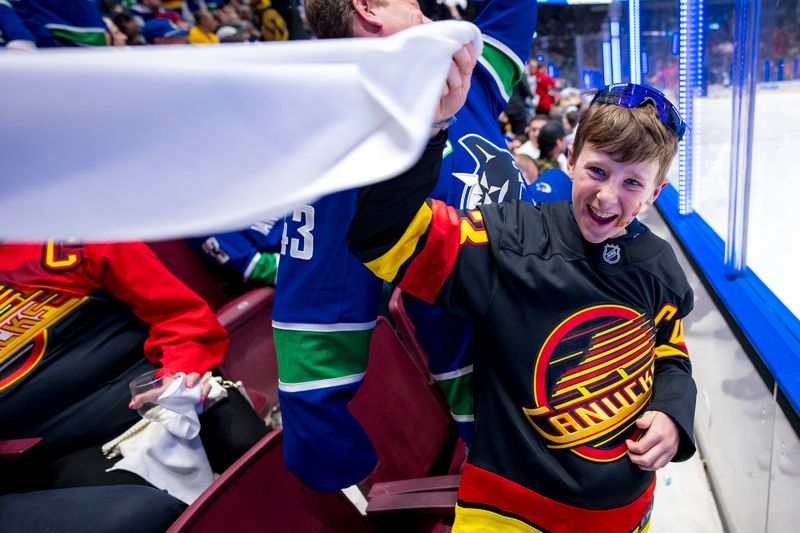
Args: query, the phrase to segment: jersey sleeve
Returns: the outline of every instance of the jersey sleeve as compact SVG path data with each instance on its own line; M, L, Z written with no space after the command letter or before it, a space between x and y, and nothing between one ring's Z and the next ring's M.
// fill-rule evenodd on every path
M24 25L8 0L0 0L0 41L6 45L14 41L27 41L35 45L36 39Z
M653 397L650 409L667 413L679 427L681 435L678 451L673 461L682 461L691 457L695 451L693 427L696 395L696 385L692 377L691 363L684 340L683 318L691 311L693 304L693 292L687 283L686 291L678 303L664 303L655 318L656 327L655 365Z
M224 272L227 277L232 278L241 283L251 283L259 285L274 285L277 268L276 258L273 253L279 251L283 224L282 219L274 219L269 221L257 223L245 230L187 239L190 246L210 267Z
M220 324L207 304L174 276L145 244L133 243L86 245L91 260L88 273L117 299L127 304L137 317L149 325L149 336L144 345L145 357L154 362L158 362L174 372L196 372L201 374L217 365L223 360L229 341L228 334Z
M486 98L493 106L496 117L506 107L513 91L513 87L522 79L524 66L527 61L536 27L537 7L537 0L488 0L475 21L481 31L484 44L484 49L476 67L473 82L473 90L480 89Z
M425 199L436 183L441 160L441 151L436 142L428 145L419 162L407 172L392 180L365 188L360 191L356 209L348 234L348 243L353 253L376 276L425 301L463 315L482 314L495 291L497 281L489 247L489 241L482 213L478 210L458 210L438 200Z

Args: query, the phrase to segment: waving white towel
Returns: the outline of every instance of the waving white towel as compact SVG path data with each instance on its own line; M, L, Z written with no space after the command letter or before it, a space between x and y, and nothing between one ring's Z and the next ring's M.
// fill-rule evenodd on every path
M386 39L352 39L204 47L167 47L41 51L35 54L0 54L3 96L0 100L0 175L3 191L0 200L4 221L0 238L31 240L73 237L86 240L151 239L194 235L243 227L329 193L392 177L410 167L422 153L453 53L470 41L481 51L480 31L470 23L450 21L414 27Z

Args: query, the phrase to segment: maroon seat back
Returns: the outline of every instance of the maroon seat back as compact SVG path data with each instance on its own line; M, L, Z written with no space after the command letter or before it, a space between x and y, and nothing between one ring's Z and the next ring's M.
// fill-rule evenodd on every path
M278 374L277 361L273 336L271 316L275 291L271 288L258 288L250 291L220 308L216 316L229 333L231 340L225 359L218 369L228 379L242 381L249 391L253 390L264 395L272 405L277 405Z
M435 381L428 368L428 356L416 340L415 333L415 327L405 310L401 290L396 287L391 296L388 307L396 328L397 334L406 347L410 356L421 372L425 374L429 383L433 385ZM453 454L447 473L452 474L460 472L466 457L466 447L464 442L459 439ZM443 409L449 410L446 398L437 385L435 394Z
M441 456L453 453L448 448L454 444L453 433L454 427L448 411L437 398L437 391L429 383L427 375L422 373L408 353L388 321L383 317L379 317L371 341L369 362L363 384L350 405L350 410L367 431L380 459L379 468L367 479L367 486L377 482L428 476Z
M227 284L216 280L183 239L149 242L149 246L171 272L208 303L230 335L231 341L224 360L219 369L226 379L242 381L247 389L259 415L265 415L269 404L277 406L277 387L278 381L277 362L272 334L271 317L274 289L270 288L253 289L235 298L226 292Z
M415 327L413 323L406 313L403 302L401 289L397 288L392 293L388 306L389 311L395 325L398 335L407 348L415 363L420 369L424 373L429 376L430 383L434 381L428 370L428 359L427 355L415 338Z
M208 303L212 309L216 311L231 298L224 291L225 284L217 281L183 239L156 241L147 243L166 267L178 278Z
M295 533L320 533L324 532L359 533L372 531L365 519L340 492L330 493L320 493L307 488L289 472L283 461L282 433L279 429L266 436L228 469L189 507L169 529L167 533L211 533L234 532Z

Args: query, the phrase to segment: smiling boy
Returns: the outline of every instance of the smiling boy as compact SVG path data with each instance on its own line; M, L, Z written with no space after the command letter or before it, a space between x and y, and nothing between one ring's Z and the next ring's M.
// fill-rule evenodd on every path
M657 90L642 85L622 84L600 90L580 123L567 168L573 183L572 202L490 204L475 210L457 210L434 200L423 201L435 184L421 173L362 189L349 235L350 248L374 273L410 293L472 319L480 352L475 360L476 406L475 436L462 477L453 531L643 532L649 525L656 471L672 460L685 460L694 453L693 422L696 390L683 337L682 319L692 309L693 295L670 247L635 218L639 211L658 197L686 126L671 103ZM422 156L437 164L434 145Z

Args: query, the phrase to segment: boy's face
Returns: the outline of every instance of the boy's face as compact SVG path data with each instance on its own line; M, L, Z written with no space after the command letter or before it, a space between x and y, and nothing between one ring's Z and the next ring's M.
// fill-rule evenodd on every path
M652 204L667 182L657 185L659 165L656 160L637 163L624 163L616 161L607 154L597 149L590 143L585 143L576 161L571 147L569 152L568 173L573 181L572 196L575 219L584 238L591 243L601 243L606 240L620 236L626 233L625 227L634 219L644 205Z

